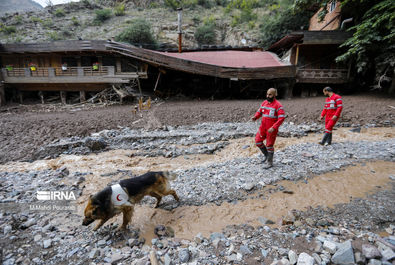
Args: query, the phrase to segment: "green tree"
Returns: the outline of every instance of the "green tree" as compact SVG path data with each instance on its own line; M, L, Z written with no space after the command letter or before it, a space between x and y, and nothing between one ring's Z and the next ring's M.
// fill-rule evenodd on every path
M392 78L392 82L387 91L392 94L395 94L395 35L395 5L393 0L381 0L377 1L365 0L342 0L341 3L342 12L348 12L356 25L348 30L353 32L353 36L340 46L346 49L345 53L339 56L336 60L339 61L353 63L355 69L360 75L361 79L370 84L375 81ZM318 7L325 7L329 0L297 0L295 6L295 10L306 10L309 6L314 5ZM374 73L374 77L373 75L367 73Z
M132 45L141 46L145 48L156 49L157 47L157 42L153 36L150 24L146 20L142 19L136 19L131 21L131 24L116 37L116 41L124 42L132 44Z
M260 41L262 46L266 48L286 35L290 32L308 28L309 20L313 12L302 12L296 11L291 7L284 10L277 11L269 17L264 17L262 23L260 30Z
M201 26L197 28L194 35L195 39L199 45L199 46L204 45L208 45L217 43L216 42L215 23L206 23Z

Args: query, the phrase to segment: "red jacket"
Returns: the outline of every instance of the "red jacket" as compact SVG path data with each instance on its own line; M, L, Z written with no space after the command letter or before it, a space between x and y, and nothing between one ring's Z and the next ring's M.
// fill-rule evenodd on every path
M271 103L266 100L262 103L260 108L258 110L255 115L254 115L256 119L260 118L262 116L261 126L259 126L263 129L264 128L268 129L272 127L277 130L278 130L279 127L283 122L285 118L285 113L283 107L280 102L275 99Z
M335 114L338 118L340 116L342 109L342 98L338 95L334 93L333 94L333 95L327 98L325 104L324 108L321 114L322 117L326 116L326 118L332 118Z

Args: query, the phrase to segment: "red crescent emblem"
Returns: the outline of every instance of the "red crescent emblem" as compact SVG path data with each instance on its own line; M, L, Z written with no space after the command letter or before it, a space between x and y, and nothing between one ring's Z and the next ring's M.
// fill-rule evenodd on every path
M118 201L122 201L120 198L119 200L119 196L122 194L118 194L116 197L116 198Z

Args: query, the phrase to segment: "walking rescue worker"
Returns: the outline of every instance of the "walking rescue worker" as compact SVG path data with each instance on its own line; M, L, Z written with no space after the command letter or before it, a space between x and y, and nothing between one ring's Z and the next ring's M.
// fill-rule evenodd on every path
M256 145L261 151L264 155L264 163L267 159L267 163L264 168L270 168L273 166L274 146L279 126L282 124L285 118L285 113L283 107L280 102L276 100L277 92L276 88L270 88L267 92L266 99L252 118L254 122L262 116L261 124L255 138ZM266 138L266 147L263 142Z
M332 88L330 87L325 87L323 90L324 95L327 96L323 111L322 111L320 119L321 121L325 116L325 132L322 141L319 143L322 145L331 145L332 141L332 131L334 126L338 120L342 110L342 98L338 95L334 93Z

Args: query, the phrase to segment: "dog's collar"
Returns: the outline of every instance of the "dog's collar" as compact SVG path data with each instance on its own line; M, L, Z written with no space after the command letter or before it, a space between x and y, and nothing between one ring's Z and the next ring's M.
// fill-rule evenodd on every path
M113 204L113 205L118 206L126 205L128 206L132 206L132 205L129 201L129 197L127 193L125 191L120 185L121 184L116 184L112 186L111 187L112 191L111 200Z

